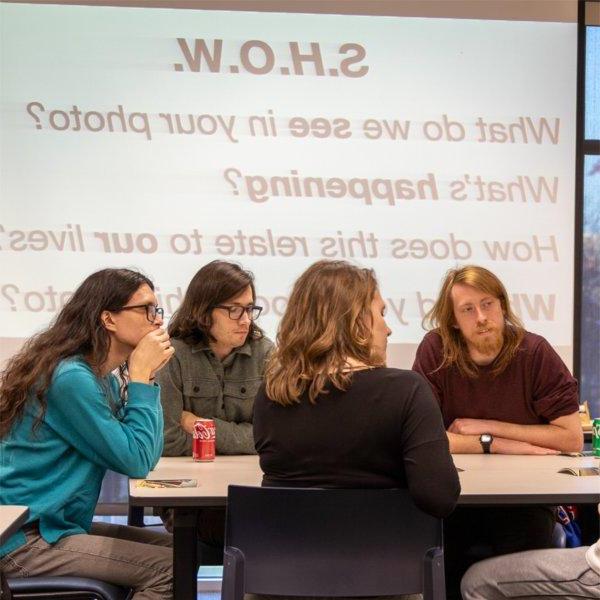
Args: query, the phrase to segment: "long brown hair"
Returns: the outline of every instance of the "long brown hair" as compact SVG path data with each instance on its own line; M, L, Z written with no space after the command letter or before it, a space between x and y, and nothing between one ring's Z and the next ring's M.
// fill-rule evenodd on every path
M504 371L515 355L525 334L525 330L521 321L511 308L507 291L497 276L485 268L475 265L467 265L460 268L449 270L446 274L438 297L434 305L422 320L424 328L433 329L441 336L443 345L443 359L438 369L456 365L462 375L470 377L477 377L477 367L471 358L465 340L456 323L451 292L455 284L469 285L500 300L505 322L503 345L491 373L495 376Z
M110 347L110 336L101 321L101 315L104 310L117 311L127 304L132 295L144 284L154 289L152 282L141 273L127 269L104 269L91 275L80 285L49 327L44 331L30 338L16 355L11 358L0 377L0 438L6 436L15 422L22 416L28 399L33 396L39 405L39 414L34 424L34 430L43 418L47 407L45 393L50 385L53 373L59 362L66 358L80 354L85 356L96 375L107 357Z
M376 355L372 345L371 324L371 303L377 289L377 282L373 270L356 267L347 262L323 260L315 263L302 274L295 283L279 326L277 337L277 346L268 363L265 376L267 396L273 401L285 406L298 402L304 393L308 392L309 402L314 403L318 395L326 392L325 388L329 382L338 389L346 390L351 380L347 359L352 358L368 366L380 366L384 364L382 357Z
M185 296L180 307L174 314L169 324L168 331L171 337L181 339L190 345L203 342L215 341L210 332L213 323L212 318L212 311L215 305L221 304L240 294L250 285L254 303L256 296L253 274L235 263L219 260L215 260L199 269L188 285ZM263 331L251 320L248 339L257 339L263 336Z

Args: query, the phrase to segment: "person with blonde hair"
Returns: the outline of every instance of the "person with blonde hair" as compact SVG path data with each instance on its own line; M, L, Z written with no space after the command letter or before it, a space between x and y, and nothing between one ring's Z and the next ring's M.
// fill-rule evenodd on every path
M267 365L265 380L256 397L254 411L254 438L264 476L263 485L338 488L408 488L415 502L422 510L438 517L445 517L453 510L460 491L458 476L450 455L440 413L430 388L422 377L414 372L385 367L387 338L391 332L384 319L385 305L379 292L374 272L343 261L323 261L311 265L295 282L277 334L277 345Z
M418 347L413 369L427 378L440 405L452 453L555 454L582 450L583 438L578 411L578 386L560 357L543 337L527 331L511 307L508 293L499 278L489 270L474 264L448 271L444 279L438 298L424 320L424 325L431 329ZM460 598L459 587L460 577L471 563L480 557L473 549L487 547L491 555L550 547L555 521L554 512L550 507L464 508L457 510L445 524L447 589L449 598Z
M526 331L517 315L513 312L505 286L492 272L480 266L470 265L448 271L444 280L437 300L423 321L432 331L426 334L417 351L413 369L428 379L440 404L452 452L467 453L543 454L580 451L584 443L578 411L578 386L560 357L543 337Z

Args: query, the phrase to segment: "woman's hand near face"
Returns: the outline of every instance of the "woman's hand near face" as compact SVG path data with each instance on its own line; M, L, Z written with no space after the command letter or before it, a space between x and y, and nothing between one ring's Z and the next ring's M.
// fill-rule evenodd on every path
M174 349L171 345L169 336L166 330L158 328L145 335L140 341L129 357L128 366L131 381L144 383L148 383L154 376L155 372L164 366L170 359L174 353Z
M149 380L152 381L156 378L156 373L162 369L169 361L172 355L174 354L174 350L171 346L171 348L173 351L169 354L157 368L152 371L150 375Z

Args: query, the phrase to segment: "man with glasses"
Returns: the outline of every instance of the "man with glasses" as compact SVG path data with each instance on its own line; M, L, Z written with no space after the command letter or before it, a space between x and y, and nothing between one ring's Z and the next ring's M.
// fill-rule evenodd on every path
M216 454L255 454L252 427L252 419L254 398L263 379L265 364L273 345L256 324L262 308L255 304L256 297L253 275L234 263L216 260L202 267L191 280L179 310L174 314L168 329L176 353L169 365L158 375L165 422L163 456L191 456L193 425L197 418L211 418L216 428ZM224 509L203 510L199 527L201 540L222 548L223 538ZM162 514L168 529L171 524L168 515Z
M253 399L262 381L266 359L272 347L272 342L266 338L255 322L262 308L255 305L255 292L253 276L236 264L223 261L213 261L199 270L191 281L179 310L174 315L168 328L175 351L172 363L159 377L165 421L165 445L163 454L169 456L191 456L194 421L199 418L213 418L216 428L216 449L218 454L255 454L252 432Z

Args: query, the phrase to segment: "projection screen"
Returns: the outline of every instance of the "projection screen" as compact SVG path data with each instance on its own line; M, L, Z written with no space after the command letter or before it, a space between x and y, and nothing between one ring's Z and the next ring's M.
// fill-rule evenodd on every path
M575 200L576 26L574 22L388 15L292 13L256 11L249 1L239 10L23 4L3 2L1 10L1 200L0 361L11 355L24 339L48 324L84 276L102 267L125 266L141 269L155 281L160 303L169 317L179 304L191 277L203 265L216 258L237 261L256 274L258 301L264 308L259 324L273 337L293 280L310 264L322 258L344 258L376 270L392 331L388 365L409 367L423 333L421 322L447 269L465 263L481 264L501 276L526 327L546 337L571 367L573 342L573 281Z

